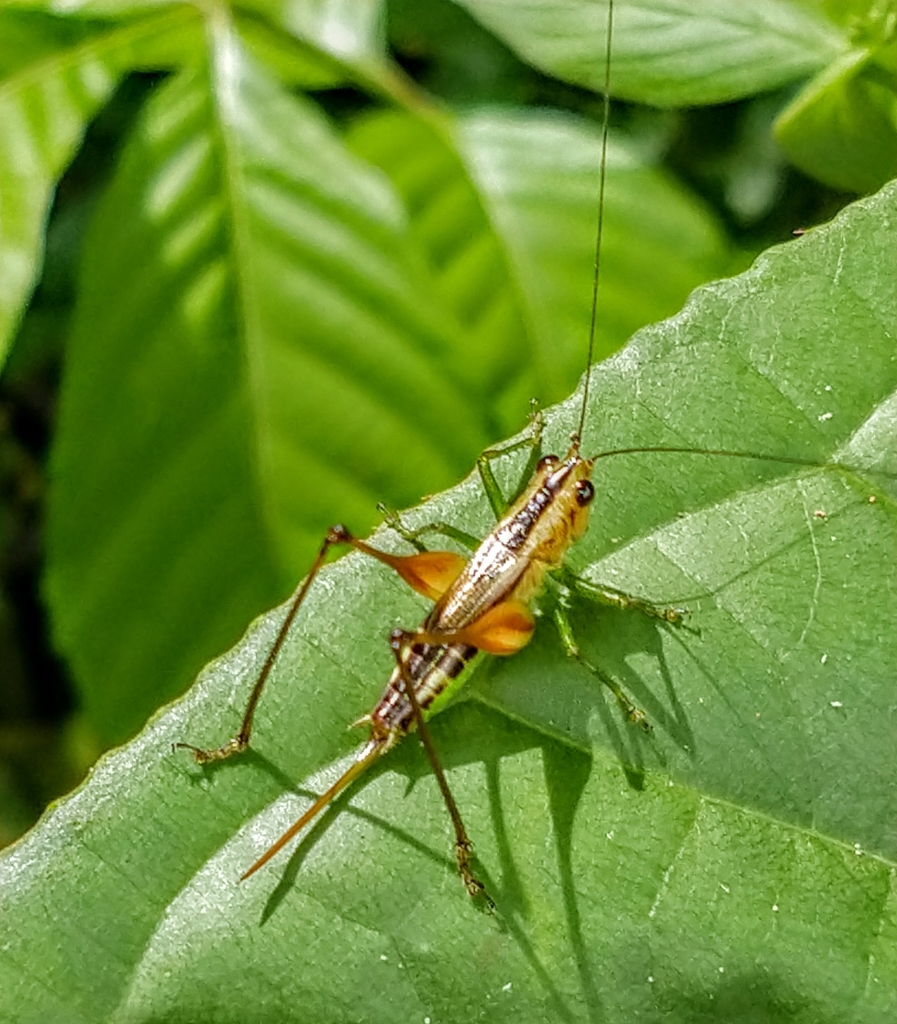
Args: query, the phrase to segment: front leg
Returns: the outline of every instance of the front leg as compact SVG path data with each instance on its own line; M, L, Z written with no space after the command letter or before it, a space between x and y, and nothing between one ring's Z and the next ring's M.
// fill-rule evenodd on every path
M522 492L533 475L541 453L541 442L544 425L544 418L537 404L533 401L528 435L518 440L486 450L478 458L477 467L485 493L496 520L502 518L512 502L507 501L502 493L491 467L492 461L523 448L530 448L530 454L514 494L512 501Z

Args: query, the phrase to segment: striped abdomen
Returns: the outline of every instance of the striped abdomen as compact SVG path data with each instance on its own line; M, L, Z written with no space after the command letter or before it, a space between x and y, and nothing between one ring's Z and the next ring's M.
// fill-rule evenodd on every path
M467 645L453 644L442 646L421 643L411 645L404 656L406 672L413 682L419 706L425 713L437 697L451 687L478 652L476 648ZM412 706L404 691L404 683L400 669L396 665L380 699L368 716L372 730L372 738L385 740L385 750L411 729L414 719Z

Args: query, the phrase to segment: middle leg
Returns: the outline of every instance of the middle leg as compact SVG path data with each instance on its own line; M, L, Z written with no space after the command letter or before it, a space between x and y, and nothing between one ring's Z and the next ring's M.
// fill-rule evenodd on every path
M567 595L561 591L554 608L553 616L561 641L568 656L574 659L597 678L611 691L628 721L648 732L650 728L645 712L633 702L617 679L597 666L584 656L576 640L575 633L569 617Z

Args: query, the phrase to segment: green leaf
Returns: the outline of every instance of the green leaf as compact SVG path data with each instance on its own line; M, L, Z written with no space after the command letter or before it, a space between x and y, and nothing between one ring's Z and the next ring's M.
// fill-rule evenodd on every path
M775 139L795 165L834 188L861 193L873 191L897 174L897 76L871 63L868 52L860 50L847 54L802 91L780 116L775 125Z
M54 26L46 18L27 19L14 12L0 12L0 36L8 32L20 46L21 56L17 59L11 47L2 54L6 76L0 85L0 193L3 197L3 213L0 219L0 277L4 282L0 295L0 366L3 361L34 283L42 259L44 225L57 178L75 151L87 122L114 89L116 77L110 66L93 52L91 33L63 28L54 33Z
M845 48L841 32L809 4L797 4L789 0L750 0L736 4L729 0L628 0L615 4L613 43L612 91L615 96L658 106L678 106L725 102L785 85L821 70ZM455 0L529 62L551 75L600 91L605 81L606 4L583 0L532 0L526 3L509 3L505 0Z
M60 50L83 43L95 33L98 26L94 23L63 19L40 12L5 8L0 13L0 73L5 80L18 70L24 69L37 60L51 60L59 55Z
M654 724L650 736L626 724L595 678L567 661L544 621L533 646L511 660L483 662L462 702L434 719L433 730L499 912L479 913L454 875L447 818L415 739L404 742L288 853L241 886L238 876L340 769L354 742L344 727L370 705L391 666L384 636L393 625L419 622L426 607L380 565L352 555L325 570L292 629L259 710L251 753L204 772L170 742L217 743L231 733L283 613L269 613L176 704L159 714L136 741L103 759L88 782L0 860L0 1011L5 1019L53 1021L394 1021L721 1020L891 1022L897 990L893 736L897 536L896 471L897 367L893 352L897 185L761 259L745 275L699 290L678 317L640 333L624 351L593 371L586 439L589 451L658 444L723 447L849 465L851 469L667 453L608 457L595 464L597 495L590 528L569 559L582 574L691 610L684 628L583 604L574 616L584 651L622 679ZM488 528L484 497L475 477L411 514L410 521L448 520L468 530ZM577 396L548 415L547 445L561 452L579 411ZM525 452L498 465L510 480Z
M304 46L260 19L241 15L238 20L241 37L255 59L277 75L281 81L307 90L335 88L348 84L346 69L313 46Z
M584 120L545 111L488 109L468 112L443 128L443 138L421 119L397 112L380 112L357 122L349 136L350 146L388 173L412 215L411 229L431 267L441 297L463 328L453 357L457 373L505 434L518 426L532 397L544 405L560 400L581 372L589 322L601 156L600 133ZM602 252L601 311L596 334L596 359L614 352L641 326L676 311L693 288L731 268L726 240L707 208L660 172L621 137L610 139Z
M249 0L245 8L257 12L292 35L311 44L322 52L356 65L375 65L383 59L385 49L383 29L384 0L355 0L348 4L341 0L306 0L299 4L283 0Z
M41 13L8 10L0 12L0 63L7 73L0 85L0 192L4 200L0 227L0 362L1 366L42 264L45 224L57 181L80 144L86 125L112 93L123 69L157 64L189 48L195 18L188 12L117 27L52 19Z
M384 49L382 22L383 18L383 0L352 0L351 4L340 0L302 0L301 4L286 0L245 0L238 13L256 15L271 26L277 26L293 37L308 43L322 53L351 64L375 66L382 58ZM127 19L160 11L164 17L178 16L179 0L67 0L65 10L68 15L82 18ZM11 0L17 7L44 10L48 7L46 0ZM297 53L296 58L306 71L301 55ZM212 8L207 12L215 16Z

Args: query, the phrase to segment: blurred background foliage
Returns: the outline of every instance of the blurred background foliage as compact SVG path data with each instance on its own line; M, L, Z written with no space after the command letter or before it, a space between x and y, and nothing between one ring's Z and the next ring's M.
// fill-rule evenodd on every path
M582 370L591 282L602 106L604 4L591 2L514 5L486 0L305 0L191 7L106 0L68 4L64 16L30 0L0 8L0 352L5 353L0 400L0 846L27 829L50 799L74 786L101 750L134 734L157 704L180 693L203 663L237 639L250 617L287 595L330 523L341 519L362 533L377 521L376 501L402 507L459 479L481 448L524 425L530 398L549 403L570 392ZM605 357L642 325L675 312L698 283L739 271L762 249L820 221L897 174L897 6L875 0L618 0L612 71L612 126L599 350Z

